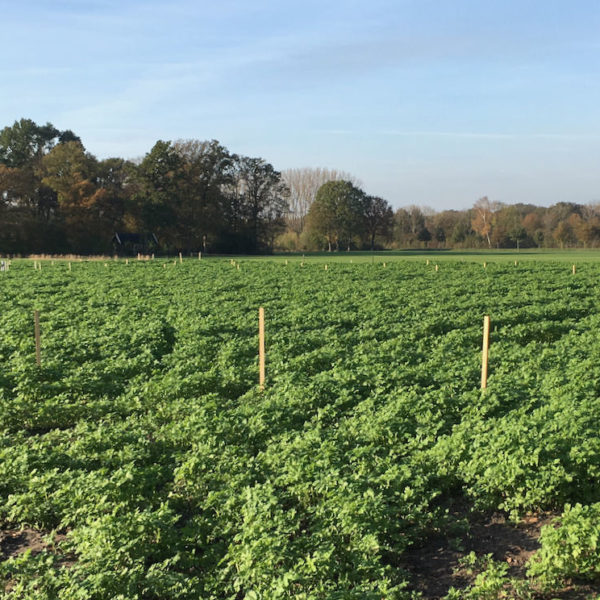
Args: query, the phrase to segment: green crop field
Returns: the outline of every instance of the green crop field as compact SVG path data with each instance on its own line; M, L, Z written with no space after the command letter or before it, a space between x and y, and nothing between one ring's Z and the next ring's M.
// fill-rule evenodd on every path
M29 260L13 261L9 272L0 272L0 442L1 597L8 599L208 599L212 600L482 598L590 598L597 594L600 571L600 264L596 253L521 253L392 253L252 259L223 259L84 262L44 261L40 271ZM538 550L517 571L503 558L468 550L476 520L493 514L508 519L516 530L534 519L544 520ZM454 551L464 577L435 597L421 581L430 565L415 571L414 562L438 541ZM483 315L492 317L488 389L480 390ZM266 383L263 392L258 387L258 307L266 314ZM41 365L36 365L33 310L40 311Z

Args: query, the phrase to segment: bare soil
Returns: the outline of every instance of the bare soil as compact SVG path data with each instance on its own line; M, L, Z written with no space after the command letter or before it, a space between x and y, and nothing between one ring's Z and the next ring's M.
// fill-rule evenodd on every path
M491 554L494 560L506 562L509 566L508 576L519 579L526 579L526 564L540 546L538 540L542 526L549 524L557 515L549 513L543 513L527 516L516 525L508 520L500 512L487 515L468 515L468 530L463 534L452 538L443 536L429 539L423 546L413 548L407 555L405 563L401 566L411 574L413 589L421 592L424 599L437 600L444 598L450 588L463 589L473 582L475 575L460 567L460 559L473 552L482 557ZM600 591L600 585L577 584L576 582L562 590L553 592L551 598L558 600L583 600L597 595ZM546 597L540 593L539 599Z

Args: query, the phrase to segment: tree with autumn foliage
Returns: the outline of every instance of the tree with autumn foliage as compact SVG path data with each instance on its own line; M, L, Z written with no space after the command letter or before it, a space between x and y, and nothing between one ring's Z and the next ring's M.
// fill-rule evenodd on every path
M477 201L473 207L473 217L471 221L471 225L473 229L477 234L486 239L488 247L492 248L492 241L491 237L495 221L495 214L500 207L500 203L490 201L486 195Z

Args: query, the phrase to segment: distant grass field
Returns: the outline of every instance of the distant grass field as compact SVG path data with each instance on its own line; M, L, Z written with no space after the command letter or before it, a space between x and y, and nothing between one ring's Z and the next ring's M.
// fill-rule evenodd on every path
M504 263L518 261L571 262L590 262L595 263L600 261L600 249L568 249L564 250L552 249L523 249L519 251L507 249L497 250L470 250L403 250L371 252L367 251L302 253L285 253L268 256L243 257L244 260L296 260L315 261L327 263L339 262L346 263L362 263L374 261L382 262L401 261L424 261L428 259L432 262L473 262Z

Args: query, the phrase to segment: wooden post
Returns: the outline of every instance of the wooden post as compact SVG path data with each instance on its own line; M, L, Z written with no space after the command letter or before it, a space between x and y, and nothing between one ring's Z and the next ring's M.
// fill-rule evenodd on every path
M488 365L489 338L490 330L490 318L487 314L484 318L483 333L482 358L481 387L484 391L487 387Z
M182 254L183 253L179 252L179 261L181 265L182 262Z
M386 262L384 262L383 265L384 268L386 268Z
M576 266L574 263L572 266L572 274L575 275L576 273Z
M428 260L427 258L426 265L429 266L430 262L429 258Z
M202 256L202 252L198 252L198 260L201 260Z
M259 311L259 387L261 391L264 390L265 382L265 321L264 308L260 306Z
M485 262L484 261L483 266L484 269L487 268L487 262Z
M436 263L435 267L435 271L438 272L439 268L439 267Z
M71 262L68 263L68 269L70 273L72 269Z
M328 270L328 265L326 264L324 268L326 270Z
M41 366L41 339L40 332L39 311L34 309L34 325L35 341L36 361L37 367Z

